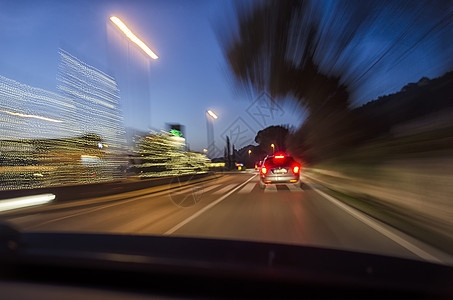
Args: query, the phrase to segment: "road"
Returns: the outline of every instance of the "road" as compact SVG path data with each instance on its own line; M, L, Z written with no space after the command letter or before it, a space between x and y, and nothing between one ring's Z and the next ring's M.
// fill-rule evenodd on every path
M232 239L272 242L349 250L453 264L451 257L393 228L373 219L329 196L323 192L323 187L310 182L307 178L302 186L284 185L270 185L264 190L260 189L258 175L254 173L243 173L239 174L225 174L217 178L180 187L175 183L170 190L168 186L154 188L99 198L66 203L57 203L0 213L0 220L8 221L21 231L53 231L164 235Z

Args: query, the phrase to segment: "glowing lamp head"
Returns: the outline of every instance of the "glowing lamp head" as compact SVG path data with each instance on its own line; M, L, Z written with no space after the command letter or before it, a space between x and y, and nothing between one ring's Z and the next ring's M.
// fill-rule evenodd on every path
M207 112L212 118L217 119L218 117L212 110L208 110Z
M128 38L138 46L149 56L153 59L157 59L158 57L147 45L136 36L132 33L132 32L119 18L113 15L110 19Z

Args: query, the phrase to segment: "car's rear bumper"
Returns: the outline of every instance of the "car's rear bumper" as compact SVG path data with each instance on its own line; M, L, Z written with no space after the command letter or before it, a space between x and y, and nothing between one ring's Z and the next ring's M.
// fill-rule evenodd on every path
M271 175L261 176L261 181L265 183L295 183L299 181L300 177L298 174L269 174Z

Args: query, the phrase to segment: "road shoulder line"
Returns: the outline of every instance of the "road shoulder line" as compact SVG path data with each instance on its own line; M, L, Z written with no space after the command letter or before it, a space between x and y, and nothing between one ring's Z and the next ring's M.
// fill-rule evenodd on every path
M432 262L439 263L444 263L439 259L437 258L411 243L396 234L385 228L372 218L351 207L337 199L319 190L311 184L307 183L310 188L335 205L342 209L349 214L390 239L396 243L422 259Z

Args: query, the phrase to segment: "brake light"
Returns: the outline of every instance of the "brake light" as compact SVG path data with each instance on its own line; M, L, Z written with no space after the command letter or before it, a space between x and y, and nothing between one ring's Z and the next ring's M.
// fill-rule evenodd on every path
M294 173L298 173L300 169L300 167L298 166L294 166L293 171Z
M283 155L278 155L274 157L280 159L286 157Z
M267 172L267 168L266 167L262 167L261 170L262 174L266 174Z

